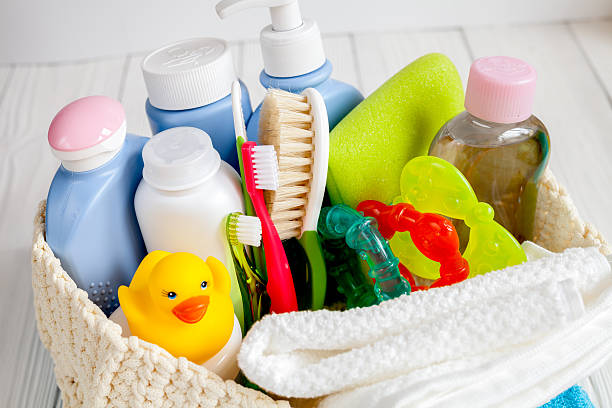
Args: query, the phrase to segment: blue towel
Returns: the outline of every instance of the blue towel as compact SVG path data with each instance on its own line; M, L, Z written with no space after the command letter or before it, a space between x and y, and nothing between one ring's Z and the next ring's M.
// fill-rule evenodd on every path
M595 408L588 395L582 387L575 385L553 399L539 408Z

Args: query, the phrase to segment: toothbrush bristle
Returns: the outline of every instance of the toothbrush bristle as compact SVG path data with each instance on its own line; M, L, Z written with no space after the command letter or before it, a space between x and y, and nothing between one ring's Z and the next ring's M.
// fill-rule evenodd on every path
M234 213L230 216L229 231L229 235L230 243L233 245L240 243L244 245L259 247L261 243L262 230L260 221L258 217L242 215L238 213Z
M277 190L279 181L278 168L278 163L276 153L274 146L266 145L258 145L253 147L253 169L256 188L262 190Z

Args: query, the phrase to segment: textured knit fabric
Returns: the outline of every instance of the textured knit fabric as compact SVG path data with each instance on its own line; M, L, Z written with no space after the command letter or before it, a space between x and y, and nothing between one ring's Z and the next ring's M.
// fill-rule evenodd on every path
M605 255L610 255L612 251L603 237L593 225L582 221L574 204L564 187L559 184L551 172L547 169L539 186L534 231L534 242L551 251L559 252L572 247L597 247Z
M576 385L570 388L549 402L541 406L540 408L595 408L590 399L588 395L582 387Z
M568 250L562 254L478 276L455 285L425 291L415 292L410 295L387 301L375 307L353 309L343 312L334 312L326 310L265 317L258 325L265 324L274 335L270 338L268 349L274 350L297 349L307 345L310 350L324 349L333 343L337 349L346 349L360 345L371 344L386 337L401 334L407 326L413 327L429 321L435 321L437 315L452 312L462 307L467 307L484 299L508 295L509 289L528 287L550 281L560 281L573 279L582 295L587 299L593 298L603 280L609 277L609 265L605 258L594 248L581 249L575 248ZM352 322L349 327L342 327L346 320Z
M252 327L244 341L238 358L240 367L249 379L270 392L287 397L317 397L394 377L422 368L448 361L505 349L510 346L528 341L538 334L545 333L565 324L582 314L583 308L581 297L571 281L561 283L546 281L533 287L515 288L508 286L503 293L490 294L483 290L474 297L470 284L448 290L432 290L388 301L379 306L345 311L322 311L269 315Z
M533 407L543 404L571 384L594 372L612 357L612 300L612 271L606 259L594 249L579 249L575 248L524 265L526 281L529 275L536 279L543 274L558 275L560 279L567 277L580 288L585 304L585 315L563 326L549 331L525 343L446 361L413 370L388 380L357 388L346 390L329 396L319 403L322 408L351 408L357 405L372 407L397 407L428 408L437 407L502 408ZM509 276L498 271L483 276L492 280ZM597 262L588 262L591 257ZM461 285L470 285L469 280ZM499 285L490 285L493 289Z
M106 318L102 311L87 298L87 293L78 288L61 267L60 262L53 254L44 240L44 203L42 203L37 216L32 261L36 316L41 340L53 357L57 382L61 390L64 407L249 407L289 407L288 402L276 402L262 393L238 385L232 381L223 381L215 374L182 358L177 359L161 348L134 337L122 338L120 327Z
M127 339L121 338L119 327L106 319L100 310L87 299L86 293L78 289L62 268L45 241L44 201L35 219L32 255L32 281L38 330L44 345L50 352L55 364L55 372L65 407L94 407L113 406L154 407L158 406L173 407L257 407L288 406L287 402L274 402L262 393L244 388L231 381L224 382L214 374L184 359L176 359L160 348L134 337ZM592 226L583 223L565 190L557 184L552 174L547 173L539 190L534 242L546 248L558 252L570 247L597 247L604 254L611 253L607 243ZM294 405L303 408L316 405L318 400L296 400Z

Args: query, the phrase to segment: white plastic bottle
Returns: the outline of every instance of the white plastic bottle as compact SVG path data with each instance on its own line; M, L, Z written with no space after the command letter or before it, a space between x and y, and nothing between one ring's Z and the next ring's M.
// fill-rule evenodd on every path
M240 292L230 251L225 234L225 218L229 213L237 211L244 212L244 207L239 176L233 168L221 159L218 153L213 147L210 136L202 130L190 127L179 127L166 130L152 137L145 146L142 153L144 163L143 176L135 195L134 202L137 218L148 251L161 250L172 252L190 252L204 259L211 255L222 261L230 273L232 282L231 295L235 313L243 327L243 309Z

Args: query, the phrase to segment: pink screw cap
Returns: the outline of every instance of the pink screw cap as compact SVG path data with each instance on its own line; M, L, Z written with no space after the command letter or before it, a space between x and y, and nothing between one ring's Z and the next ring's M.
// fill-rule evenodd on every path
M65 152L72 152L79 151L93 147L116 135L125 124L125 112L120 102L112 98L98 95L81 98L72 102L61 109L51 122L48 133L48 142L54 151Z
M532 113L537 75L534 68L520 59L502 56L495 56L481 58L474 61L470 69L465 100L465 108L470 114L487 121L498 123L514 123L523 121L530 117Z

